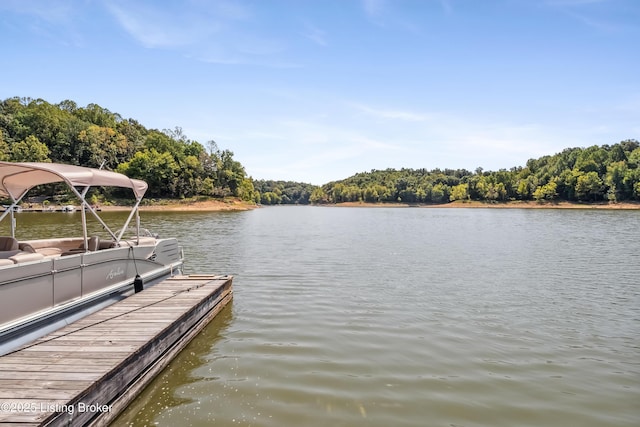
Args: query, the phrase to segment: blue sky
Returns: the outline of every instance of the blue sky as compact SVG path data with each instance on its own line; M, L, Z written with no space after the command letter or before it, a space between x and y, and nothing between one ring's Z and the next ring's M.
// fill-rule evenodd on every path
M222 148L231 150L253 178L293 180L321 184L373 169L400 168L457 168L495 170L525 164L528 159L558 152L567 147L613 144L628 138L640 139L640 1L634 0L161 0L0 0L0 98L19 97L41 98L54 104L69 98L83 107L92 102L153 129L181 128L188 137L203 144L212 139Z

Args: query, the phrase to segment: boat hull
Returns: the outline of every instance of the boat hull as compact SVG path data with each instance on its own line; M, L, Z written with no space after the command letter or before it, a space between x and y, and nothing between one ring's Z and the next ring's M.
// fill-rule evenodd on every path
M53 325L69 316L76 316L80 313L89 313L93 307L103 306L109 302L114 302L133 292L133 281L138 274L147 286L182 270L182 250L176 239L159 239L151 245L125 246L53 257L7 266L0 266L0 355L26 342L22 337L34 338L36 331L50 332Z

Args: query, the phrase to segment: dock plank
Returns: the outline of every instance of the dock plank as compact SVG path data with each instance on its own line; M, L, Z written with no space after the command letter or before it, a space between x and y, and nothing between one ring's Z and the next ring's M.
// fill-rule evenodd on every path
M74 372L57 371L19 370L10 371L2 374L2 381L19 380L67 380L74 380L83 381L87 380L94 381L99 379L99 371L88 372L84 371L82 372L72 371Z
M60 425L107 425L171 360L232 298L232 276L203 276L171 278L64 327L20 349L0 358L0 400L36 410L22 411L0 411L0 424L7 424L55 426ZM68 408L79 408L83 405L99 405L95 411L69 411Z

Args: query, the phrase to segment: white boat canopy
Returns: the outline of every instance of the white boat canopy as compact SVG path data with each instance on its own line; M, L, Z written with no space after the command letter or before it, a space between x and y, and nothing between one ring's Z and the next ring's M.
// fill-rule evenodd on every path
M14 203L0 215L1 222L7 215L11 215L11 236L15 238L15 219L13 215L14 208L31 188L44 184L64 182L82 203L81 215L84 241L87 248L88 237L85 211L89 211L103 226L106 231L111 235L115 242L119 242L134 215L136 215L136 233L139 237L139 224L138 207L148 187L146 182L130 178L122 174L105 170L55 163L45 163L27 162L23 163L5 162L0 162L0 197L10 197ZM94 208L87 202L85 197L90 187L100 186L128 188L135 192L136 202L120 232L117 236L97 214ZM81 191L75 187L82 187Z
M32 188L37 185L60 182L65 182L70 187L83 187L106 186L128 188L132 189L138 201L142 199L148 187L145 181L133 179L119 173L103 170L71 165L52 163L26 163L0 162L0 196L8 196L15 200L19 200Z

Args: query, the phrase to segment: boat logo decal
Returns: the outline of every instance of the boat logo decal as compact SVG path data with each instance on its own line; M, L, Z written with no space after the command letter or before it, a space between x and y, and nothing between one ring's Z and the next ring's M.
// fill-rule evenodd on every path
M106 278L110 280L116 278L125 274L124 270L119 266L115 269L111 269Z

